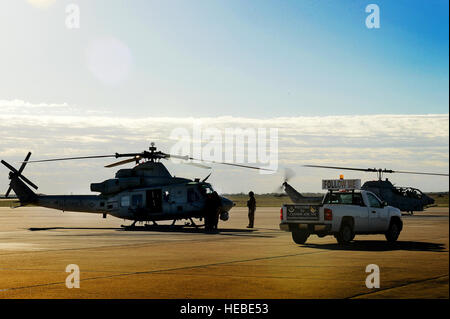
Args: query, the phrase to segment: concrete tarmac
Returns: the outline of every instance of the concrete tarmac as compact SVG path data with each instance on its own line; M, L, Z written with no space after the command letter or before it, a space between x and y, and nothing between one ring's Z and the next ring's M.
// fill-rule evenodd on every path
M445 298L449 299L449 208L431 208L424 212L404 217L404 228L397 243L389 244L382 235L356 236L355 241L347 247L338 246L333 236L319 238L314 235L309 238L306 245L297 245L292 241L290 233L279 230L279 208L257 208L255 229L247 229L247 214L245 208L232 208L230 220L219 224L220 232L216 234L207 234L195 229L170 229L163 227L157 229L133 231L123 230L119 225L131 223L110 216L102 220L101 215L64 212L34 207L13 209L0 208L0 298L245 298ZM367 289L365 267L374 263L380 267L380 288ZM80 270L80 288L66 288L66 266L70 264L77 264Z

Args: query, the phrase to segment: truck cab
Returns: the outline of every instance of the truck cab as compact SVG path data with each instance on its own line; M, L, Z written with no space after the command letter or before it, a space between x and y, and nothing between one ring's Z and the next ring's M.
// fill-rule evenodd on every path
M386 202L381 201L374 193L359 188L360 183L352 181L352 187L345 187L345 180L341 180L340 187L329 187L330 183L322 183L328 187L328 191L324 196L320 204L306 204L299 203L282 205L280 213L280 230L291 231L294 242L300 244L304 244L310 235L314 234L323 237L327 235L333 235L340 244L346 244L352 241L356 235L371 234L384 234L389 243L396 241L403 227L400 210L392 206L388 206Z

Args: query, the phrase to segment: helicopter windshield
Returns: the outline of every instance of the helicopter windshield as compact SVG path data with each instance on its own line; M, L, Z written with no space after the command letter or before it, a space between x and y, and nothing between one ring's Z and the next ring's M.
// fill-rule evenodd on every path
M200 184L200 188L199 186L200 192L203 194L201 195L205 195L213 193L214 191L210 184L204 183L205 184Z

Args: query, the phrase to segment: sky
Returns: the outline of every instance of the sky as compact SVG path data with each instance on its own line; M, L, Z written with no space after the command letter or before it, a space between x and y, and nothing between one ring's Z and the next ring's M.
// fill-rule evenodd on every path
M302 190L320 191L320 179L337 177L342 172L301 168L302 164L339 165L439 172L448 173L449 106L449 1L247 1L173 0L161 1L5 0L0 2L0 131L0 158L16 163L31 149L34 159L41 158L142 151L153 141L164 151L169 151L177 141L169 138L173 129L182 127L192 131L193 123L200 121L204 127L225 128L278 128L278 156L280 171L270 176L214 165L210 181L222 192L272 192L283 178L282 167L292 167L297 173L291 184ZM99 168L108 163L103 160L87 162L29 165L25 173L46 193L89 193L89 183L112 177L113 171ZM415 186L427 191L448 190L448 177L390 176L397 184ZM376 3L380 9L380 29L366 28L366 5ZM169 170L178 176L199 177L209 174L204 170L168 163ZM79 28L67 28L68 4L75 4L79 10ZM7 188L7 168L0 168L5 177L0 183L0 191ZM372 179L376 177L370 174L357 175L349 172L345 176Z

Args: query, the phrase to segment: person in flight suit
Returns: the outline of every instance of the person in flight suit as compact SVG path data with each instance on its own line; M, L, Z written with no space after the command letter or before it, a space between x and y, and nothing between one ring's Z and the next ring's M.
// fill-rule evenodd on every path
M254 221L256 206L256 202L253 191L250 191L249 194L249 199L247 202L248 211L249 225L248 224L247 228L253 228L254 226Z
M212 194L213 202L212 221L212 229L216 231L218 230L218 223L221 210L222 202L221 198L220 197L216 191L215 190Z
M205 231L210 232L212 229L213 222L212 221L212 214L214 203L212 196L212 194L206 194L205 205L204 210L205 230Z
M207 195L205 203L204 215L205 219L205 231L210 232L216 231L220 212L220 208L222 204L221 199L217 192L213 192L213 193Z

